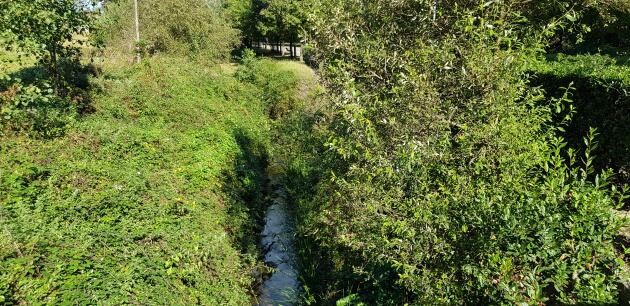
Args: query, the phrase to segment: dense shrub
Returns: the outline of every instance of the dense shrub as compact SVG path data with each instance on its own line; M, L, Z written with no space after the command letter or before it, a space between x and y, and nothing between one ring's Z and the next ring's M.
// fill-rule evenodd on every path
M600 52L614 55L627 54L628 47L630 47L630 35L628 34L630 30L630 2L622 0L615 0L611 1L590 1L596 4L586 8L577 18L576 23L571 27L567 27L558 32L552 40L549 48L555 52L576 53L596 53Z
M4 92L0 92L0 136L4 133L15 133L31 135L31 136L48 138L58 136L63 134L68 124L72 122L77 114L76 109L69 101L69 99L55 95L52 88L42 84L43 89L34 85L24 85L20 82L14 80L10 80L9 85Z
M327 150L321 150L324 160L313 159L304 167L307 180L318 181L313 198L307 195L297 201L303 247L308 301L325 304L349 296L343 302L378 304L541 304L614 303L622 265L611 241L623 222L613 212L622 196L607 189L610 172L593 173L591 149L578 153L567 148L552 120L556 110L563 111L565 99L556 99L546 105L541 91L529 86L525 71L528 56L544 47L544 40L558 20L529 29L521 11L528 1L495 1L480 5L477 1L440 2L436 10L435 1L321 1L313 4L311 40L321 65L331 114L314 122ZM587 147L592 147L594 135L590 135Z

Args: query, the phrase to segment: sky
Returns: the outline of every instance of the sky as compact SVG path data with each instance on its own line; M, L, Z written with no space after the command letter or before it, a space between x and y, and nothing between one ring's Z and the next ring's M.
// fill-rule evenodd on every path
M89 10L95 11L100 9L103 5L103 1L99 0L77 0L78 5L85 8Z

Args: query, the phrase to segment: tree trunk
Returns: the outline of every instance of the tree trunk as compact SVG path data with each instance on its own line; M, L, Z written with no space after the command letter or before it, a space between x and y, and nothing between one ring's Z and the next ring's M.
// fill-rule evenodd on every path
M50 53L50 58L51 56L49 67L50 72L53 78L53 86L54 92L57 96L61 94L60 89L60 75L58 67L58 59L57 52L56 48L53 48Z
M289 45L290 51L290 55L291 59L294 59L295 58L294 47L293 40L291 40Z

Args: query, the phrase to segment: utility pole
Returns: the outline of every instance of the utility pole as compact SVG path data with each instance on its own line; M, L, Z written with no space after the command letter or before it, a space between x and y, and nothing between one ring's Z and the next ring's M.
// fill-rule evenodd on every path
M136 63L140 63L141 59L140 48L139 42L140 43L139 21L138 8L138 0L134 0L134 4L135 22L135 33L136 37L135 41L136 49Z

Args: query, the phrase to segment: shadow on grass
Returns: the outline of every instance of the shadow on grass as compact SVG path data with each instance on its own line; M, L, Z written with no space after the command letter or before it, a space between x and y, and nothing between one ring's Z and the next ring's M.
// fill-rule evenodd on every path
M576 113L563 135L571 146L580 149L584 149L583 139L587 136L590 128L596 128L599 135L596 139L598 146L594 153L596 157L595 162L596 170L601 171L612 167L616 174L614 181L620 185L630 183L630 94L629 89L620 84L608 84L597 79L576 75L559 76L551 74L537 75L532 84L536 86L542 86L547 92L549 97L559 97L565 92L561 87L566 87L572 82L575 89L572 94L572 98ZM564 116L559 116L559 121Z
M97 68L92 65L83 65L77 60L68 60L60 63L59 76L54 78L43 66L39 65L24 67L8 75L8 79L0 81L0 103L3 107L3 116L0 120L0 133L5 134L16 134L27 135L34 138L52 139L64 135L69 124L73 119L95 111L92 101L92 93L89 77L97 74Z
M616 64L620 66L630 66L630 56L618 56L614 59L616 60Z
M232 133L239 147L239 153L230 168L222 172L223 182L223 192L226 196L225 200L230 218L227 230L237 242L242 252L252 254L257 254L258 238L267 203L267 185L268 179L266 171L268 163L267 149L263 142L257 139L242 129L237 129Z

